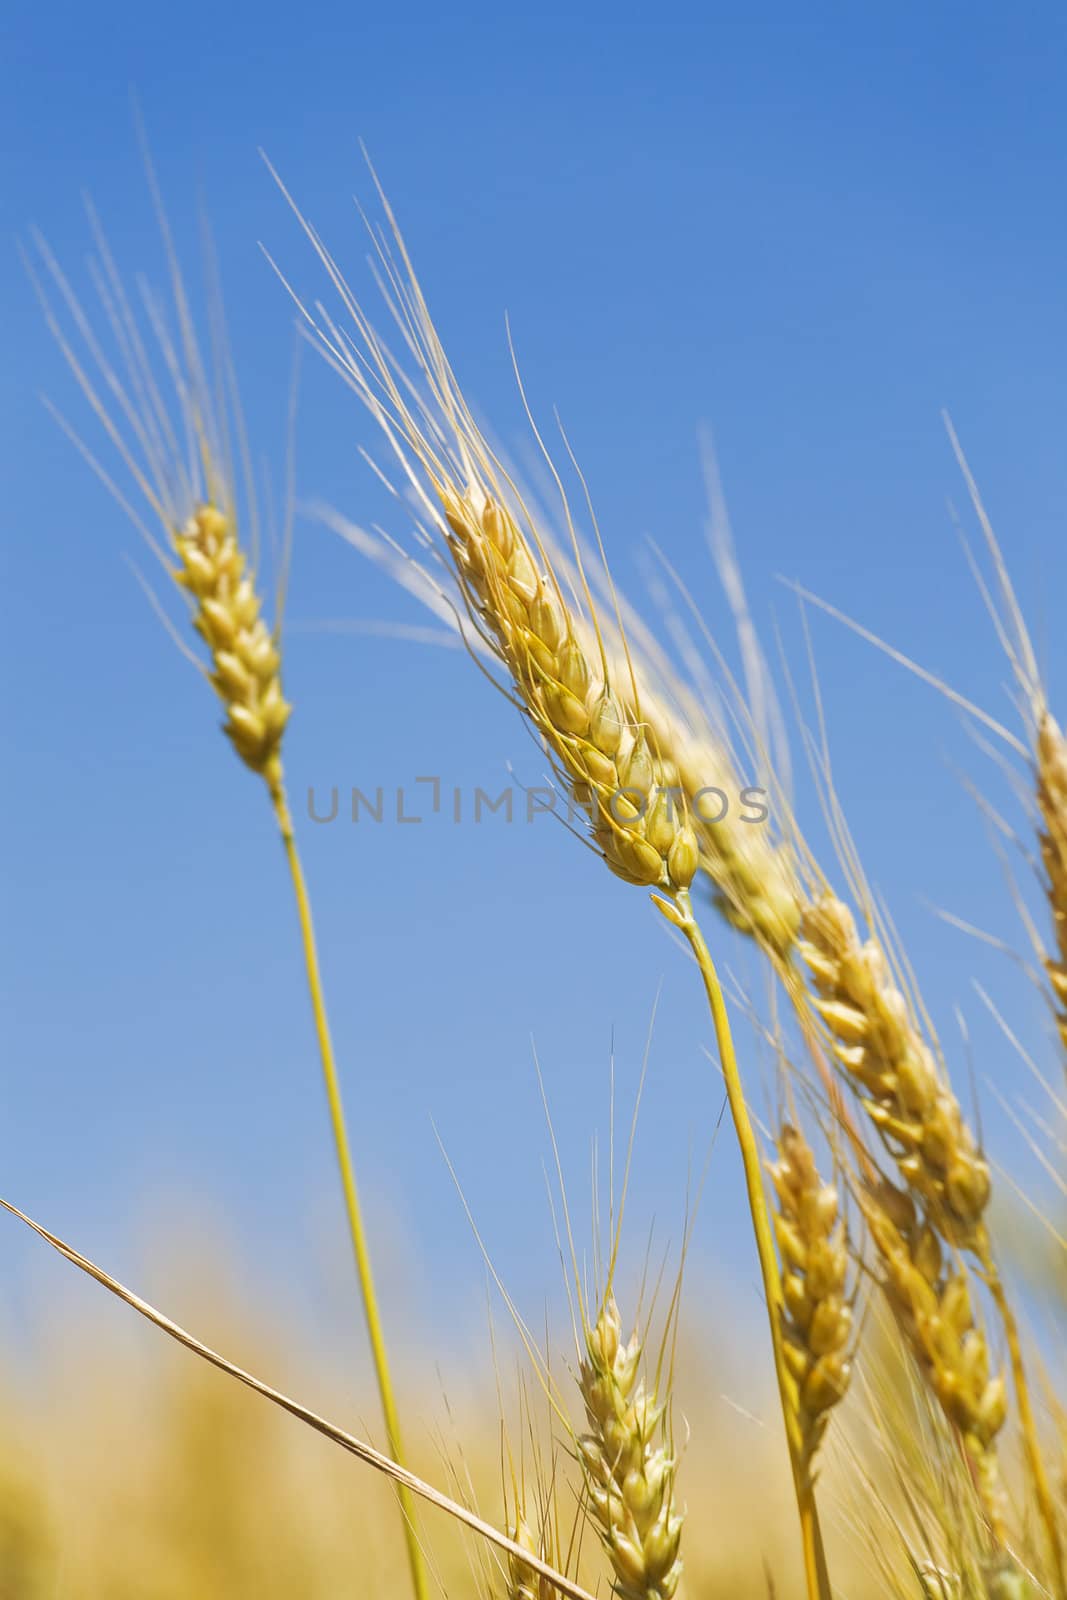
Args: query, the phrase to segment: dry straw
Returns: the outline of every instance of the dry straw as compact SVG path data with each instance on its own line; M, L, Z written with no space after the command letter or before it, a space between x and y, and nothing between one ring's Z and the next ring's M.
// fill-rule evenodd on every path
M339 1080L327 1018L309 900L286 795L281 746L291 710L282 691L280 627L268 623L256 568L259 541L254 489L247 473L243 499L251 537L243 541L232 446L248 462L243 429L230 360L220 334L212 383L202 356L170 232L156 194L171 280L176 337L159 302L146 294L144 312L158 347L155 360L95 218L93 222L99 256L94 273L118 355L112 362L50 250L38 239L40 256L52 291L66 309L73 332L68 335L39 275L29 267L49 326L85 396L148 507L165 531L161 546L107 472L68 427L83 454L132 519L188 602L193 626L209 652L207 668L194 656L225 709L224 732L239 759L265 783L282 839L296 901L308 985L344 1198L390 1450L396 1459L403 1460L399 1422L344 1115ZM398 1493L416 1600L428 1600L427 1579L408 1488L400 1483Z
M593 1600L592 1596L570 1577L552 1567L542 1556L480 1518L470 1508L448 1497L394 1460L221 1355L8 1201L0 1198L0 1207L23 1222L59 1254L186 1349L255 1392L392 1481L409 1499L413 1496L442 1511L500 1551L504 1557L522 1563L547 1584L550 1592L557 1592L571 1600Z

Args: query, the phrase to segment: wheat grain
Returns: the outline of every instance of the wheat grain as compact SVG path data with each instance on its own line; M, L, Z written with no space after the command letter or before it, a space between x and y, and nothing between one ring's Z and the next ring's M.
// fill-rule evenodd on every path
M595 1322L585 1329L586 1353L579 1370L579 1382L589 1430L578 1438L578 1451L584 1470L590 1509L615 1574L617 1594L624 1600L669 1600L676 1592L683 1568L679 1552L684 1517L675 1504L676 1461L668 1448L655 1442L662 1433L666 1408L640 1377L643 1345L638 1333L623 1343L621 1319L613 1295L606 1296Z
M785 1356L795 1383L804 1470L809 1472L825 1433L831 1409L844 1397L851 1372L848 1350L853 1317L847 1294L848 1256L845 1225L839 1214L839 1199L836 1187L821 1182L810 1146L798 1128L785 1124L777 1140L778 1160L769 1167L778 1199L775 1227L782 1267L783 1291L782 1313Z

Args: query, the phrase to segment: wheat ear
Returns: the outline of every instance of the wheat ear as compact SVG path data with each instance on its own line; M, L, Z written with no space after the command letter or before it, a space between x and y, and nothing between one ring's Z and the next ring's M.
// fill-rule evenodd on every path
M1037 1430L1016 1316L995 1259L984 1215L991 1191L990 1169L903 995L893 980L882 947L875 938L861 943L850 911L829 893L804 908L798 946L810 976L816 1010L831 1036L834 1054L853 1083L927 1224L949 1245L973 1253L1004 1325L1025 1453L1050 1551L1057 1595L1067 1597L1067 1580L1059 1521Z
M1040 845L1046 876L1046 891L1052 918L1056 952L1046 956L1045 963L1056 1009L1056 1017L1061 1043L1067 1050L1067 742L1057 722L1046 709L1040 716L1036 740L1036 795L1041 818Z
M281 756L282 737L292 710L282 694L279 646L264 618L260 598L231 518L212 503L199 505L173 540L179 563L174 577L194 601L193 625L211 652L210 680L227 714L223 730L240 759L252 770L264 778L276 804L285 804Z
M615 1590L622 1600L672 1600L681 1577L680 1544L684 1518L675 1501L676 1461L668 1446L660 1441L666 1411L640 1375L644 1344L637 1333L624 1343L620 1316L613 1294L607 1293L594 1324L585 1328L585 1354L579 1369L579 1385L585 1408L587 1429L577 1440L591 1512L615 1574Z
M903 1337L929 1387L952 1426L958 1430L974 1472L987 1519L999 1542L1004 1539L1004 1514L995 1443L1006 1418L1006 1392L1003 1376L991 1374L987 1340L976 1320L968 1274L961 1262L949 1268L937 1231L919 1214L908 1194L887 1184L859 1189L859 1197L882 1267L882 1287Z
M509 1531L510 1537L521 1553L508 1552L507 1561L507 1574L505 1588L505 1600L547 1600L552 1590L551 1582L535 1569L528 1557L533 1556L544 1559L545 1553L535 1538L526 1518L520 1515Z
M913 1021L907 1001L893 981L881 945L873 938L861 943L851 914L841 901L828 894L804 907L798 948L811 976L815 1009L831 1035L834 1055L849 1077L910 1190L920 1197L936 1226L950 1242L966 1246L977 1240L991 1189L989 1169L927 1043Z
M444 481L436 486L448 527L451 553L470 606L493 639L529 719L541 737L570 793L590 819L593 838L612 871L627 882L674 891L689 887L699 860L696 839L684 806L641 717L629 710L611 681L606 663L582 647L571 610L552 571L537 568L537 556L509 511L474 482L461 490Z
M852 1312L848 1297L848 1251L845 1224L839 1213L838 1188L821 1181L812 1150L800 1130L786 1123L780 1130L777 1142L778 1159L769 1167L778 1202L775 1225L783 1276L783 1323L785 1355L795 1383L804 1468L809 1474L826 1430L832 1409L845 1396L851 1373L848 1347L852 1331Z
M153 302L152 319L163 365L175 387L176 415L171 416L128 300L100 231L102 297L125 369L125 381L111 365L57 263L42 242L44 265L97 367L102 391L110 397L117 422L60 324L47 293L31 268L47 321L77 381L149 507L163 527L166 543L162 548L91 453L78 442L94 469L140 528L189 602L194 628L206 646L211 663L205 675L225 708L224 732L239 759L265 782L281 836L296 902L305 969L350 1233L390 1451L394 1458L403 1461L399 1421L345 1120L340 1085L327 1018L310 904L287 799L282 760L282 741L291 712L282 692L280 630L268 625L255 571L240 537L234 476L223 444L230 424L243 440L241 417L220 416L211 395L172 241L160 212L180 337L173 343ZM397 1489L415 1600L428 1600L427 1575L414 1521L414 1503L406 1486L398 1481ZM236 389L223 351L219 351L218 394ZM181 436L196 443L192 466L185 461L176 442Z

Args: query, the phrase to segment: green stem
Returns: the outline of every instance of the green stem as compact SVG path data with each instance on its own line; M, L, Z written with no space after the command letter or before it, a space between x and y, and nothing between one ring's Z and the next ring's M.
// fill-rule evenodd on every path
M801 1527L806 1584L809 1600L831 1600L831 1592L813 1485L805 1460L799 1432L798 1405L794 1384L786 1366L781 1328L782 1293L779 1266L764 1188L760 1153L750 1118L734 1050L727 1012L714 963L694 914L687 890L675 894L673 907L656 900L686 936L701 972L711 1011L729 1106L742 1158L748 1200L767 1305L775 1368Z
M341 1093L325 1006L309 898L296 845L292 821L281 780L271 785L271 795L286 854L296 899L307 978L337 1158L368 1333L384 1419L390 1456L401 1466L405 1465L397 1410L354 1169L349 1146ZM396 1490L402 1517L413 1590L417 1600L428 1600L429 1592L425 1565L415 1523L414 1501L407 1485L398 1482Z

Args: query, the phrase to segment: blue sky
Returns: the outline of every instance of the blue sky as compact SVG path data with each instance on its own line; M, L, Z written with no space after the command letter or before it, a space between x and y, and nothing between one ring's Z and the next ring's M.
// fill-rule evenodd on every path
M257 451L280 460L293 341L291 310L257 247L261 240L307 291L322 283L255 150L264 146L353 277L365 270L353 193L370 196L358 138L372 151L465 389L519 459L528 445L504 340L506 311L537 412L560 406L624 586L634 588L647 535L666 546L729 649L728 621L705 548L698 426L711 426L755 613L800 678L806 671L795 607L776 576L796 576L995 709L1005 710L1005 670L945 509L964 495L938 417L949 406L996 519L1059 705L1067 695L1055 597L1065 585L1065 31L1061 9L939 6L709 8L585 20L414 10L392 25L354 6L292 9L10 6L3 68L2 296L8 315L0 394L5 520L6 862L3 1192L113 1266L166 1291L166 1269L147 1247L160 1225L213 1227L247 1270L338 1329L350 1308L343 1239L284 869L262 797L215 732L211 699L169 643L128 572L138 541L37 403L41 389L85 420L17 262L14 240L35 222L77 277L89 242L79 195L90 190L125 272L161 270L130 105L136 94L187 265L195 269L201 198L219 247L237 365ZM395 1316L481 1322L479 1260L433 1136L435 1121L493 1252L532 1310L559 1279L540 1170L545 1151L530 1041L535 1040L570 1174L584 1187L592 1132L604 1129L612 1037L623 1098L631 1094L661 984L632 1203L635 1235L678 1236L689 1160L700 1163L719 1107L696 986L645 906L553 828L453 827L441 818L418 827L303 827L350 1116ZM841 792L871 879L886 896L969 1097L954 1008L965 1009L990 1144L1019 1154L985 1080L1015 1093L1019 1070L974 998L977 976L1036 1050L1046 1050L1036 999L1007 962L937 922L934 905L1020 941L1003 875L960 777L966 770L1008 807L1006 788L942 702L828 622L812 629ZM416 607L312 520L300 521L292 575L287 682L297 709L287 750L291 787L402 785L424 772L471 791L532 760L520 726L458 655L316 626L325 620L422 622ZM375 442L354 398L306 358L299 421L299 490L365 522L389 511L357 448ZM734 1149L719 1142L694 1247L701 1270L751 1270ZM20 1284L55 1279L10 1227L2 1248ZM755 980L746 953L715 929L723 958ZM818 812L799 761L798 809L817 831Z

